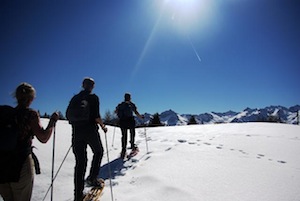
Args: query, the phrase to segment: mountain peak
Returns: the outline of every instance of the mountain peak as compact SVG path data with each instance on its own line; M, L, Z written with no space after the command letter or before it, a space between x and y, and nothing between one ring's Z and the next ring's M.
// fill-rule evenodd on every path
M248 107L240 112L235 112L231 110L223 113L217 112L206 113L197 115L188 114L184 114L180 115L171 109L165 111L160 114L160 119L163 124L169 126L182 125L186 125L189 121L193 115L198 123L203 124L222 123L245 122L272 121L279 121L284 123L293 124L297 124L298 120L297 114L300 109L300 105L296 105L288 108L281 106L270 106L260 109L259 108L253 109Z

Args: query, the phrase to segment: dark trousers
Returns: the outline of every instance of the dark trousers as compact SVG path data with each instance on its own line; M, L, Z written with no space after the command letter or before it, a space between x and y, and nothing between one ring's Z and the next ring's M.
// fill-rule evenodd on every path
M121 128L122 136L122 151L126 151L126 149L128 138L128 129L126 128ZM129 129L130 133L130 143L132 148L134 147L135 137L135 128L131 128Z
M72 146L76 161L74 179L74 183L75 187L74 192L75 196L75 200L81 198L84 187L84 178L86 170L87 164L87 145L89 145L92 150L93 154L93 158L92 162L89 176L92 178L97 178L99 171L104 150L101 141L98 130L96 126L89 127L79 126L73 126Z

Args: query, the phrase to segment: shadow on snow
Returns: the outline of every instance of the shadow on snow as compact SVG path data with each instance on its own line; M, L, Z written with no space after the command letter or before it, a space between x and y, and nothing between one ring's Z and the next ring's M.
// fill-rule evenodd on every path
M105 180L110 178L113 179L117 176L121 176L125 175L124 170L128 168L124 166L124 160L120 158L118 158L106 164L101 167L100 170L98 177L99 177ZM110 177L110 172L111 172L111 176ZM110 171L109 169L110 167Z

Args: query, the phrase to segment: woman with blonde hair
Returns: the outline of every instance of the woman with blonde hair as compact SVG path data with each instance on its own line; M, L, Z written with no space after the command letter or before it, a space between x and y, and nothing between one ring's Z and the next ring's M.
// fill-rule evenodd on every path
M16 125L17 129L17 137L16 154L17 162L16 168L8 169L9 173L15 176L12 178L8 178L2 175L1 175L0 188L0 195L3 197L4 201L30 201L32 193L34 177L34 163L32 157L32 140L35 136L40 142L45 143L48 141L51 136L55 124L59 117L58 113L54 112L51 116L50 120L46 129L43 128L41 124L40 119L38 112L30 108L30 106L35 97L36 92L33 86L27 83L21 83L17 88L14 95L17 101L18 105L14 108L12 108L14 112L14 118ZM7 164L2 164L0 165L4 166ZM1 171L0 174L3 174Z

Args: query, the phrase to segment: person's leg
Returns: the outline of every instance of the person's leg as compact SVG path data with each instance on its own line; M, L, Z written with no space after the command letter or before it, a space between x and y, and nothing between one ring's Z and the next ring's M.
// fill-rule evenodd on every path
M93 152L93 159L91 165L90 173L89 178L96 179L99 173L101 162L103 155L104 150L102 145L100 137L98 131L94 131L94 133L90 133L88 137L88 143L91 148Z
M25 161L22 167L20 175L20 178L18 182L11 182L10 185L13 195L13 200L16 201L30 201L31 199L33 186L34 178L34 164L31 155L29 155Z
M83 195L84 183L84 178L86 170L87 162L87 154L86 150L87 146L86 142L82 140L83 141L74 141L73 144L73 152L75 156L76 164L75 164L74 183L74 187L75 185L74 191L75 199L76 201L82 199Z
M122 146L121 157L124 157L126 153L127 139L127 128L121 128L122 136L121 141L122 139Z
M130 139L131 149L134 149L135 147L135 121L134 117L132 117L129 122L130 134Z
M130 128L130 139L131 149L134 149L136 147L135 142L135 128Z
M11 201L15 200L13 198L13 193L11 188L10 183L2 183L4 184L0 184L0 194L5 201Z

